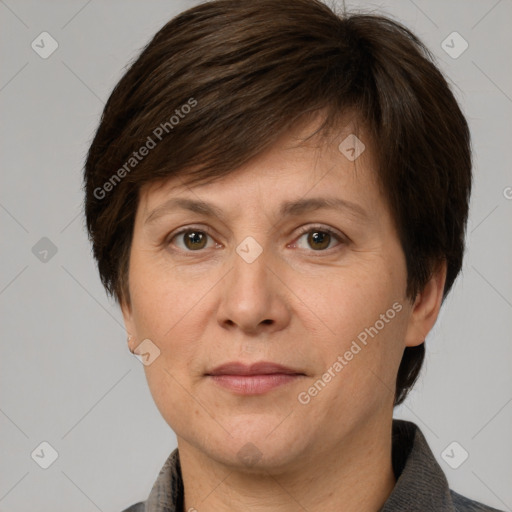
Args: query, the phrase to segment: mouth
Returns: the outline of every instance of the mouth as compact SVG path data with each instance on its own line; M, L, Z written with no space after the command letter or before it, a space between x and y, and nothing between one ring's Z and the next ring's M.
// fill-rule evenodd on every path
M281 365L269 362L261 362L248 365L236 362L231 362L220 366L204 374L216 384L236 394L245 395L255 395L262 394L277 388L293 382L306 376L304 372Z

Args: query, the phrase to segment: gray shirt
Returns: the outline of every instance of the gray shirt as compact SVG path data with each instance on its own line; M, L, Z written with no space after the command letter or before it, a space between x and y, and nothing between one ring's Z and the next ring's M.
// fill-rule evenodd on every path
M445 476L419 428L413 423L401 420L393 420L392 459L396 483L392 492L379 512L501 512L495 509L464 497L450 490ZM131 506L122 512L184 512L184 492L178 450L176 449L170 455L161 470L147 500Z

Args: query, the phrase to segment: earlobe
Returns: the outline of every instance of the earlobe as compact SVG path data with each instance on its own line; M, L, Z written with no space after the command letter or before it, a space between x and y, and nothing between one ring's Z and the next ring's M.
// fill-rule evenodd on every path
M123 301L120 306L122 313L127 334L127 342L130 350L133 354L135 348L136 338L136 333L135 326L133 321L133 317L130 305Z
M405 338L405 346L417 346L424 342L427 335L433 327L438 317L442 302L447 270L446 260L440 263L430 279L426 284L424 288L416 297L411 314Z
M131 353L133 354L135 350L135 345L134 338L132 335L128 335L127 338L128 346Z

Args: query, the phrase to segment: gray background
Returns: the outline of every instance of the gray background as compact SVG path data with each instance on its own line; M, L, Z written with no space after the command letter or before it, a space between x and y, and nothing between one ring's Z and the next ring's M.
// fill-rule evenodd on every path
M0 404L0 511L117 511L146 497L160 468L175 444L175 436L158 413L147 388L142 365L128 352L120 312L102 290L83 225L81 179L83 161L104 104L125 66L169 18L197 1L26 1L0 0L1 73L0 90L2 172L0 189L1 253L0 297L2 338ZM512 343L512 229L511 116L512 110L511 37L512 4L511 0L449 1L392 0L375 3L350 2L346 5L384 13L405 23L427 43L452 83L471 125L475 155L475 185L468 232L468 251L463 271L432 334L427 338L428 354L422 376L407 402L396 411L396 416L414 420L424 432L453 489L504 510L512 510ZM47 470L40 468L30 455L43 440L49 442L60 455ZM42 59L30 46L43 30L49 32L60 46L48 59ZM440 454L454 440L469 452L469 458L457 469L450 468ZM441 43L455 30L469 43L469 48L455 60L444 51ZM52 241L58 251L41 262L32 249L44 236Z

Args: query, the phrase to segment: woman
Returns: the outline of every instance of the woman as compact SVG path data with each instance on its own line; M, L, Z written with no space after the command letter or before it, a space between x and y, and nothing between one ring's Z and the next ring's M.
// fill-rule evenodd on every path
M317 0L277 0L247 1L215 0L186 11L162 27L119 82L108 101L87 158L85 176L87 224L102 282L122 307L130 350L142 360L154 402L178 438L178 449L170 455L147 499L127 511L317 510L369 511L493 511L452 491L419 429L412 423L392 419L393 407L401 403L416 379L424 357L424 342L461 267L471 182L470 138L467 123L447 83L415 35L394 21L371 15L338 15Z

